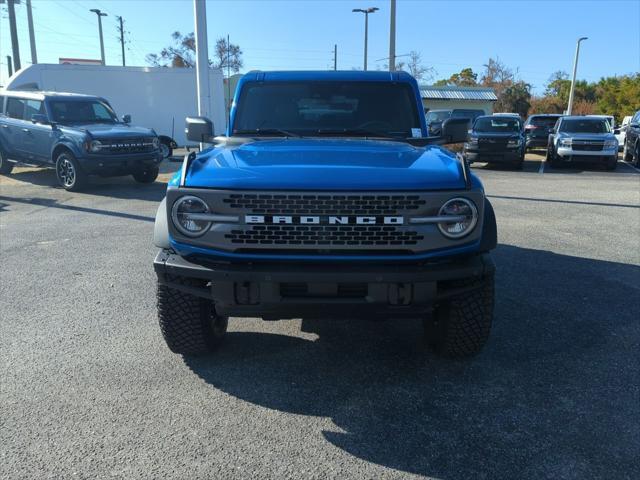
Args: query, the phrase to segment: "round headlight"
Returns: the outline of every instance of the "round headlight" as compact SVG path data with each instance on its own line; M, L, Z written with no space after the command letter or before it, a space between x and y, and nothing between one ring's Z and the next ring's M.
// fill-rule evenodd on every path
M96 152L100 151L103 145L101 141L97 140L94 140L89 143L89 150L92 152Z
M159 147L160 142L158 138L159 137L154 137L151 142L153 147L153 149L158 149Z
M172 219L174 224L179 231L185 235L192 237L196 237L205 233L210 227L212 222L194 218L198 214L208 213L209 209L206 203L198 197L192 196L184 196L176 200L172 208Z
M445 236L452 239L458 239L464 237L472 231L477 223L478 217L477 208L473 202L464 198L454 198L446 202L440 209L438 216L452 216L452 222L442 222L438 223L438 227L441 233Z

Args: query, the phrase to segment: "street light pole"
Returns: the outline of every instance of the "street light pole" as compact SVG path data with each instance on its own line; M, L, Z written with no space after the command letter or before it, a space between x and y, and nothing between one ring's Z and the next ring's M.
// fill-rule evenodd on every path
M104 44L103 37L102 22L101 20L103 16L107 16L107 14L102 12L98 9L91 9L90 11L95 13L98 17L99 34L100 40L101 59L102 65L105 65L105 59Z
M396 54L395 53L396 31L396 0L390 0L390 29L389 52L389 71L395 71Z
M580 43L584 40L588 39L588 37L582 37L577 40L576 49L573 69L573 73L570 91L567 111L567 115L571 115L572 111L574 96L574 92L576 79L578 59L579 57Z
M376 7L372 7L365 9L353 9L352 12L365 13L365 27L364 50L364 71L367 71L367 66L368 44L368 15L375 12L380 9Z

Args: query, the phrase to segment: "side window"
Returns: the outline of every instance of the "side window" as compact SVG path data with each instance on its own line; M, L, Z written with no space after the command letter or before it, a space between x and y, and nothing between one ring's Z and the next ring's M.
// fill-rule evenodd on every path
M640 111L638 111L634 116L631 121L630 123L640 123Z
M5 98L4 96L0 96L0 115L1 117L4 113L4 102Z
M92 103L92 106L95 118L98 120L112 120L112 118L109 112L105 106L103 104L99 103Z
M44 114L44 109L43 102L38 100L27 100L26 102L25 115L25 119L30 120L33 114Z
M24 119L24 114L25 100L19 98L9 97L7 101L6 111L6 115L11 118L18 119Z

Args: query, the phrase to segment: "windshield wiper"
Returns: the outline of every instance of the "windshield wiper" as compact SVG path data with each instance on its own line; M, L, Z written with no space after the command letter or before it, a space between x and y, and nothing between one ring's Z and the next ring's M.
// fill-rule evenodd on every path
M401 137L391 135L387 133L382 132L356 128L354 129L345 128L341 129L335 128L327 128L325 129L318 129L315 133L319 135L333 135L356 136L372 137L383 138L390 138L397 139Z
M296 133L281 129L275 128L258 128L254 129L235 130L233 134L259 136L263 135L281 135L287 137L301 137L301 135Z

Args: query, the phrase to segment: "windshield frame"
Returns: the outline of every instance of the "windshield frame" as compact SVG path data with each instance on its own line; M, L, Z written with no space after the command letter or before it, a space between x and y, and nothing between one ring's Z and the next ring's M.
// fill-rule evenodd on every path
M248 137L252 138L269 137L298 137L313 138L348 137L370 139L384 139L398 141L417 140L427 138L424 112L422 108L422 102L416 89L410 82L387 82L360 80L339 81L335 80L313 80L295 79L272 81L247 80L238 85L234 99L227 132L227 137ZM249 101L246 96L251 88L257 85L271 86L280 85L304 85L310 83L321 85L328 85L335 84L341 86L346 84L355 86L362 85L401 88L405 90L407 95L407 100L411 109L410 114L412 127L407 131L390 131L359 128L360 124L353 127L346 125L329 126L320 124L298 128L287 125L277 126L270 125L258 126L254 128L241 128L239 121L243 114L243 105ZM260 130L265 130L264 134L260 134ZM279 130L284 133L279 136L278 131ZM419 129L419 135L415 131ZM357 111L357 107L353 111Z
M104 100L96 98L82 99L49 98L46 103L50 119L54 122L60 124L97 124L101 123L110 124L115 124L120 123L116 114L112 107ZM105 119L91 120L88 119L84 120L67 120L56 118L56 113L54 109L54 104L61 103L67 104L74 103L80 103L99 104L104 107L107 112L111 117L111 122Z
M494 115L490 116L481 116L475 119L472 126L472 131L479 134L488 133L488 134L495 133L508 133L513 135L521 133L522 127L522 122L516 118L507 115L501 116L497 116ZM504 122L508 124L513 123L517 129L511 130L497 130L493 129L485 130L478 130L478 123L482 121L487 121L491 123L500 121Z

